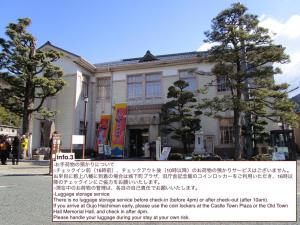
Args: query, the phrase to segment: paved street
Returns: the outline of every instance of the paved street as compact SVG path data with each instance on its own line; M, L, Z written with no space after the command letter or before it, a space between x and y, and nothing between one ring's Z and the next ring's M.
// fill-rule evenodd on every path
M49 169L47 161L43 162L36 161L34 162L20 162L18 166L12 166L10 161L8 166L4 166L0 165L0 225L36 225L59 224L68 224L72 225L77 224L83 224L81 223L52 223L52 212L51 205L52 197L51 176L47 175ZM261 222L235 222L237 223L229 222L197 222L185 223L184 224L195 224L224 225L239 224L243 225L250 224L260 225L264 224L273 225L295 225L300 223L275 222L271 223ZM297 188L298 186L297 195L300 198L300 187L299 183L300 169L300 160L297 163ZM136 225L139 224L144 225L148 224L151 225L155 223L151 222L137 222L133 223L129 222L123 222L117 223L113 222L113 224L132 224ZM183 224L182 222L166 222L162 223L156 223L165 225L172 224ZM300 205L299 199L297 200L298 210ZM298 221L300 221L299 212L298 214ZM94 223L83 223L86 224L96 224ZM107 224L109 223L103 222L102 224Z

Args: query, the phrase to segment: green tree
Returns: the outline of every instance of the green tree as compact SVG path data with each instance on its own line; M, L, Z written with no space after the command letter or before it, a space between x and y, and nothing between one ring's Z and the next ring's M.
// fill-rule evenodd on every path
M18 19L18 23L11 23L8 25L6 30L7 40L0 38L0 78L4 80L9 86L0 89L0 99L1 105L10 111L22 117L22 125L23 133L32 132L32 114L40 110L46 98L57 94L65 86L65 81L62 79L63 73L61 69L52 63L56 61L61 57L61 53L52 50L48 51L44 51L36 48L36 41L32 34L28 33L26 29L30 25L31 20L27 18Z
M281 119L287 119L293 123L294 116L293 109L293 105L287 100L287 84L276 85L273 78L274 74L281 73L280 68L273 68L273 63L287 63L290 59L284 52L285 49L279 45L275 45L272 40L267 29L259 26L259 21L256 15L248 14L245 6L239 3L234 3L231 7L220 12L212 21L211 31L204 32L207 38L206 42L217 44L209 50L209 60L215 63L212 73L216 77L216 81L222 79L226 82L229 93L213 99L207 99L199 105L200 109L204 107L209 108L210 112L233 111L234 144L235 152L234 159L239 160L242 146L240 138L241 134L242 118L245 122L245 126L249 129L254 129L251 126L251 116L255 115L268 118L274 121ZM247 136L246 139L254 140L251 136ZM248 145L246 150L250 150L251 146ZM216 82L211 85L216 86Z
M201 111L195 109L197 100L195 97L194 93L185 89L189 84L182 80L177 80L173 85L168 88L168 93L167 97L173 99L165 103L162 107L162 132L165 134L172 134L171 138L180 141L183 145L184 151L186 155L190 149L190 145L194 139L195 131L200 130L200 119L196 118L201 114Z
M20 126L20 123L21 121L19 116L15 114L10 112L6 109L4 107L0 107L0 124L3 125L10 125L18 127Z
M259 154L258 153L257 145L267 143L269 140L270 136L269 132L266 131L265 127L267 126L268 122L265 120L257 116L253 116L251 119L251 123L250 125L252 129L247 129L247 127L246 126L242 126L243 132L241 133L245 136L247 135L251 136L253 142L254 152L253 150L253 155Z

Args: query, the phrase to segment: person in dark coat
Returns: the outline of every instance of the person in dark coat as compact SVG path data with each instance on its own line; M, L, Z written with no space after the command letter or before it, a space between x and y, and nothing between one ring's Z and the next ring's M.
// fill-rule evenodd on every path
M5 139L3 135L1 135L0 138L0 155L1 163L2 165L6 165L6 164L7 155L6 148L7 150L6 145Z
M11 154L12 149L12 145L11 138L6 135L5 137L6 151L6 161L9 157L10 152Z
M12 155L13 155L12 159L12 163L14 166L16 162L16 165L18 165L20 154L20 141L18 136L15 136L13 141L12 144Z

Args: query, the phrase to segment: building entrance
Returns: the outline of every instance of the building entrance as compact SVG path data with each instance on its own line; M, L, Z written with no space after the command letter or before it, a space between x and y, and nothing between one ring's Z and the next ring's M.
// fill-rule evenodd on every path
M147 129L130 129L129 131L130 149L129 153L129 157L143 157L144 153L143 151L143 147L145 143L149 142L149 130Z

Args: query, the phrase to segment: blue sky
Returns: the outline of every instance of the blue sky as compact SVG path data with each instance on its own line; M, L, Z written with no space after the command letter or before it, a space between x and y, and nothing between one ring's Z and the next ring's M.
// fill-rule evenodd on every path
M4 36L5 28L9 22L15 22L18 17L29 17L33 21L30 30L36 37L39 45L49 41L62 48L80 55L92 63L142 56L149 49L154 54L165 54L198 50L204 38L203 32L210 29L211 19L223 9L228 7L235 1L219 0L202 1L198 0L118 0L84 0L59 0L43 1L29 0L25 1L10 0L1 2L0 27L0 37ZM289 26L288 22L292 16L298 16L293 23L297 23L300 16L300 1L286 0L253 0L251 1L240 1L249 8L249 12L260 16L267 26L276 30L280 25ZM290 42L285 44L287 37L275 38L278 42L283 41L282 45L287 45L288 53L300 54L300 48L295 48L295 44L299 42L300 35L296 33L291 40L293 46L289 47ZM289 82L293 83L296 79L300 83L295 73ZM280 32L286 33L286 29L282 28ZM289 30L299 30L298 26Z

